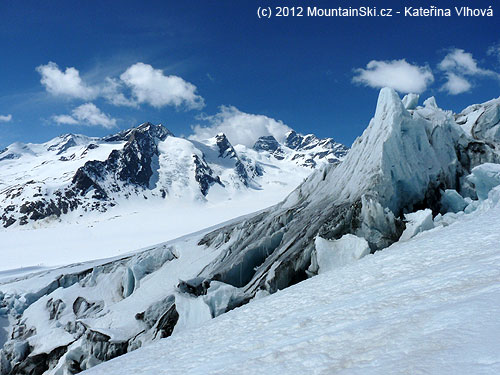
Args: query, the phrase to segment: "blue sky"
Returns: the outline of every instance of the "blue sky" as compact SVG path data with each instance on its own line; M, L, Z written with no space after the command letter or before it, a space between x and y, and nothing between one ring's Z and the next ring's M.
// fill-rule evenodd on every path
M14 142L42 142L61 134L70 132L101 136L145 122L162 123L177 135L190 135L195 124L223 129L227 127L256 126L256 133L270 126L280 128L280 121L302 133L312 132L323 137L330 136L349 145L365 128L374 111L379 85L393 85L402 94L406 91L420 91L422 99L434 95L441 107L458 111L470 104L498 97L500 93L499 26L500 7L493 2L439 2L440 7L472 4L477 8L493 5L494 17L411 18L407 17L339 18L285 18L257 19L256 12L258 5L314 5L320 7L336 7L347 3L339 1L218 0L166 1L2 1L0 5L0 148ZM349 2L349 6L365 5L401 9L400 2L367 1L362 3ZM408 6L426 6L427 2L408 1Z

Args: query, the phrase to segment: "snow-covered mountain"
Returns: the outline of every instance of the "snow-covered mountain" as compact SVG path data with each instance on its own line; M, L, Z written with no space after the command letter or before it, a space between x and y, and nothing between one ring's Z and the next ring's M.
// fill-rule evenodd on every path
M233 146L223 133L201 142L176 137L163 126L146 123L136 127L105 138L92 138L80 135L67 134L43 144L13 144L0 152L0 216L3 227L20 226L42 220L49 222L61 217L79 217L93 211L105 211L126 201L152 199L182 199L186 201L218 201L231 198L237 192L248 190L262 190L276 180L284 184L296 185L297 175L304 178L315 168L326 163L336 163L344 158L348 148L330 139L319 139L313 135L302 136L291 130L281 145L273 136L262 136L251 150L240 144Z
M318 348L313 358L303 358L300 369L310 373L320 360L332 367L320 370L327 373L348 368L350 364L362 365L390 357L381 373L388 373L410 350L398 350L394 356L376 344L397 334L389 331L393 323L402 329L410 324L400 318L408 304L420 304L421 326L403 336L421 344L431 333L439 354L454 345L477 345L467 335L446 336L448 346L442 347L442 337L430 328L429 313L446 307L457 323L466 322L476 307L488 318L499 305L472 306L457 312L441 302L460 296L469 296L465 303L477 303L474 296L482 290L493 291L492 297L498 296L498 273L491 264L498 259L497 233L485 224L498 216L500 173L498 150L500 141L494 130L500 119L500 99L469 108L459 115L438 108L433 97L418 106L418 95L407 95L402 101L392 89L381 89L374 118L341 163L326 163L312 174L282 202L266 210L188 236L120 257L85 263L18 276L6 273L0 286L0 304L6 333L0 361L2 374L74 374L145 345L144 351L90 371L96 373L123 371L157 373L165 368L132 364L141 354L149 361L159 349L167 362L170 345L186 339L173 351L196 373L234 373L234 352L217 359L213 366L205 363L208 353L218 356L221 347L238 348L257 360L254 369L265 372L275 363L284 371L297 372L291 357L312 345ZM255 147L274 158L297 145L312 145L306 138L296 141L292 134L288 145L278 145L270 138L261 139ZM336 329L346 337L363 337L346 349L333 339ZM314 278L269 298L270 306L256 300L310 278ZM211 319L248 303L246 307L210 323ZM329 359L326 353L342 353L339 361ZM388 255L370 254L391 246ZM278 352L283 340L287 340L287 353ZM497 365L497 359L486 358L480 363ZM251 320L248 337L240 330ZM432 229L436 235L418 236L420 232ZM482 269L493 271L477 282ZM310 329L312 337L304 342L304 330ZM264 348L255 335L269 339ZM223 147L222 156L232 156L232 150ZM276 323L284 319L288 327L284 330ZM346 322L354 313L358 319L352 324ZM382 324L365 318L383 317ZM470 238L464 235L469 229L476 232ZM234 332L231 328L231 318L238 326ZM321 295L333 288L333 296ZM365 342L373 344L367 354ZM215 139L205 147L215 147ZM205 343L211 347L196 350ZM225 334L238 335L227 340ZM482 328L474 324L474 332ZM473 285L462 280L476 281Z

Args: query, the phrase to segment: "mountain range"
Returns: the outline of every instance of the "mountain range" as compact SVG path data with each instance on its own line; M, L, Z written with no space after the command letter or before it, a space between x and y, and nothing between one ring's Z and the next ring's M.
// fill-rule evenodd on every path
M230 199L235 193L250 190L262 190L276 179L281 184L293 183L298 175L304 178L314 169L326 164L335 164L344 158L348 149L330 138L320 139L311 134L303 136L293 131L286 133L280 143L271 135L260 137L251 149L241 145L233 146L223 133L201 142L174 136L165 126L146 123L139 126L100 139L80 135L66 134L42 144L29 144L15 143L0 152L0 221L4 227L22 226L39 221L51 222L71 216L81 217L90 212L103 212L125 201L184 199L188 201L213 202Z

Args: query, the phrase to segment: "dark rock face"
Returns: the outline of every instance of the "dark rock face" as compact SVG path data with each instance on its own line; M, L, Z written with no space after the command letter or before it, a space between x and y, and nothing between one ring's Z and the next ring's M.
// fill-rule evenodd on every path
M258 151L266 151L273 152L280 148L280 144L277 141L273 136L261 136L254 145L253 148Z
M258 151L266 151L272 154L276 159L280 160L284 160L284 153L280 145L276 139L272 136L264 136L259 138L252 148Z
M73 182L80 195L84 195L90 187L101 191L99 194L102 200L106 198L103 188L99 186L99 182L110 178L113 189L119 189L120 183L135 185L145 188L149 187L150 178L154 174L151 168L153 159L159 155L157 147L158 142L165 140L167 136L172 135L167 129L160 125L155 125L147 123L133 129L119 134L111 139L116 140L123 140L126 136L127 142L122 150L113 150L106 161L90 161L78 170L73 180Z
M12 153L6 155L2 157L0 153L0 161L7 160L11 160L19 158L20 156L16 154ZM4 150L5 151L1 153L3 153L6 151Z
M285 146L295 150L301 148L304 138L294 131L292 131L287 134L285 141Z
M48 151L57 151L57 155L61 154L71 147L76 146L76 143L73 135L71 134L67 134L61 137L61 142L58 143L49 147L48 146Z
M24 215L20 220L21 225L25 224L30 220L38 220L50 217L58 217L81 206L84 202L84 198L89 196L95 200L86 206L85 210L105 210L114 204L110 197L111 193L118 192L125 186L147 189L154 172L151 168L159 154L157 147L158 142L165 140L172 133L162 126L145 123L136 128L131 129L106 138L106 142L127 141L122 150L113 150L105 161L88 161L76 171L70 186L54 193L56 197L48 199L43 196L37 199L26 201L19 207L19 212ZM48 148L60 154L76 144L72 135L65 135L60 142ZM5 208L2 217L4 228L14 224L17 220ZM84 152L99 147L94 144L90 144Z
M216 142L219 152L219 158L223 158L232 159L235 161L235 166L234 168L238 176L241 181L245 186L249 186L250 177L243 162L242 161L227 138L225 134L219 133L215 138Z
M217 147L218 147L219 153L219 157L224 158L237 158L237 156L236 152L231 144L227 138L225 134L221 133L218 133L215 138Z
M193 155L195 166L195 179L198 183L201 191L204 196L206 196L211 186L216 183L222 186L224 186L220 180L219 176L216 176L214 172L206 162L206 161L202 159L197 155Z

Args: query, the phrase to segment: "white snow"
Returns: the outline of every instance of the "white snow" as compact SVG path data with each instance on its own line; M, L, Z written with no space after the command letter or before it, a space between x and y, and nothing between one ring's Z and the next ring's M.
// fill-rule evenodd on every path
M406 227L400 238L400 241L405 241L415 236L419 233L434 228L434 224L432 215L432 211L429 209L423 209L425 210L420 210L413 213L405 214Z
M463 216L451 225L423 233L408 241L399 243L356 262L312 278L270 296L262 298L208 322L202 327L184 331L156 343L92 368L85 375L142 374L287 374L495 374L500 373L500 322L500 232L496 223L500 222L500 207L497 203L493 208Z
M176 309L179 315L179 319L174 329L173 334L176 334L185 330L201 326L212 318L209 306L204 302L203 298L196 298L177 293L175 297Z
M370 253L369 243L363 238L351 234L347 234L336 240L327 240L318 236L315 238L315 254L318 267L318 274L328 272L332 270L352 263Z
M0 263L0 270L9 270L20 268L17 273L32 272L32 266L51 267L123 254L142 248L147 247L216 225L226 221L270 206L280 200L292 186L267 192L253 191L248 194L237 195L232 199L218 203L199 205L191 203L161 201L153 203L145 202L117 207L110 212L89 214L86 218L82 218L74 223L62 222L55 226L28 228L17 227L0 230L0 240L2 251L2 259Z

